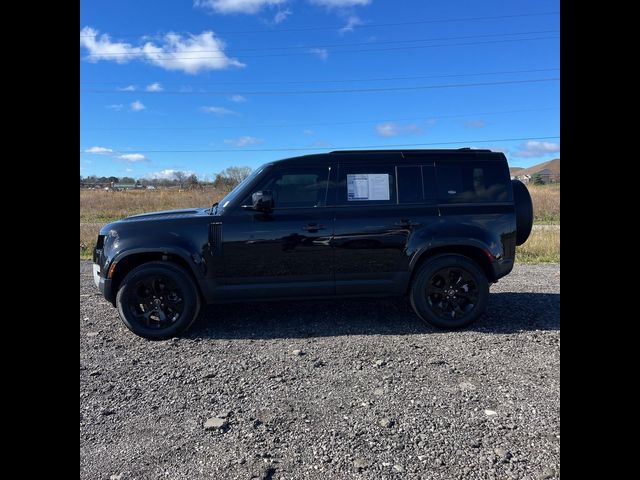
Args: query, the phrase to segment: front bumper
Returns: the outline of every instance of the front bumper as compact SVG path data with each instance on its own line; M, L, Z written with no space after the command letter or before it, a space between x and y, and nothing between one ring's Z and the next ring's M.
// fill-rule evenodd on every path
M104 278L100 274L100 265L93 263L93 275L94 283L106 300L114 304L114 299L112 293L112 280Z

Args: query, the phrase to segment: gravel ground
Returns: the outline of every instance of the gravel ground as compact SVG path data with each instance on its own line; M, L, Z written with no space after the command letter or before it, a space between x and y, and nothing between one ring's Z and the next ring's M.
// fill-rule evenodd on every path
M161 342L146 341L131 334L120 321L115 309L98 295L91 278L91 263L80 261L80 427L82 479L349 479L353 478L374 479L542 479L559 478L559 279L559 265L517 265L511 275L492 286L488 311L470 330L443 333L421 323L404 300L355 300L210 306L185 337Z

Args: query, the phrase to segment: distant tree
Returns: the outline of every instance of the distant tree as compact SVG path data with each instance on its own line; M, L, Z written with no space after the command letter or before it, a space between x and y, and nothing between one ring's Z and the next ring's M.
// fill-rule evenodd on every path
M180 171L176 171L173 175L175 180L181 188L183 188L187 175L185 172Z
M187 188L192 189L197 188L199 185L198 177L194 174L192 174L186 178L186 184Z
M251 172L251 167L229 167L217 174L213 183L216 188L227 190L231 190L246 178Z
M231 179L238 184L244 180L248 176L249 176L252 170L250 167L245 166L241 167L230 167L223 171Z
M114 176L110 176L109 178L108 176L108 182L119 183L119 178Z
M545 183L540 174L534 174L532 178L533 180L534 185L544 185Z
M131 177L123 177L120 179L120 183L127 184L133 184L135 183L135 179Z

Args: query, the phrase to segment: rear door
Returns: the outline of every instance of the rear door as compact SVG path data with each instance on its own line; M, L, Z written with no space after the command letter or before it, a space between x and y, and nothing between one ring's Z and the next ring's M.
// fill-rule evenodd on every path
M333 244L336 287L336 294L399 293L405 289L409 278L410 245L412 236L437 218L437 210L431 185L433 178L433 165L422 165L418 163L409 163L399 154L390 154L386 161L369 163L365 160L354 162L340 162L338 170ZM428 178L426 183L423 179L423 169L427 169L424 173ZM425 192L425 183L429 185L429 191Z

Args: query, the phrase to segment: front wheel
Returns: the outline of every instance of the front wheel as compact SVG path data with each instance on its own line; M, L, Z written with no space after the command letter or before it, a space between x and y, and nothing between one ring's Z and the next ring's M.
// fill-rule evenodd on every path
M150 262L138 266L126 275L119 288L116 299L118 311L124 324L135 334L151 340L162 340L175 336L189 328L197 317L200 309L200 300L196 286L190 276L178 266L165 262Z
M486 309L489 292L489 285L485 274L475 262L464 256L455 254L447 254L432 258L422 265L417 273L411 286L410 299L413 309L422 320L436 327L444 329L458 329L468 326L478 318Z

